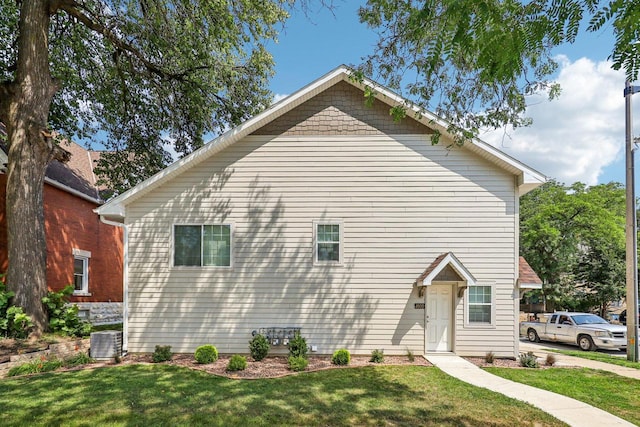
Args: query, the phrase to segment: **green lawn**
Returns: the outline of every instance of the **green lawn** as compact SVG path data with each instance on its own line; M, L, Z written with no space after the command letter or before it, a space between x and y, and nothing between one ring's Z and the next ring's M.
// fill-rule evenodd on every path
M298 425L338 426L347 425L503 426L548 426L565 425L542 411L496 393L468 385L450 377L435 368L412 366L388 366L330 370L296 375L278 379L248 380L231 380L179 367L164 365L131 365L118 367L45 374L0 380L0 426L29 425L102 426L109 425L174 426L178 425L263 426Z
M564 395L590 404L620 417L639 426L640 423L640 381L635 379L620 376L606 371L586 369L551 368L542 370L530 369L486 368L487 371L505 378Z
M630 361L625 358L604 353L594 352L575 351L569 350L547 349L545 350L566 355L571 356L603 362L636 369L640 369L640 363Z

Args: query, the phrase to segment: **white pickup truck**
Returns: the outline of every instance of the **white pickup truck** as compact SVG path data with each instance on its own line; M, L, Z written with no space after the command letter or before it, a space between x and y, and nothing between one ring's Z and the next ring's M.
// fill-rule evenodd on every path
M531 342L548 341L577 345L584 351L592 351L597 348L608 349L626 349L627 345L626 332L626 327L609 323L600 317L591 313L557 312L547 316L547 322L520 322L520 334L527 337Z

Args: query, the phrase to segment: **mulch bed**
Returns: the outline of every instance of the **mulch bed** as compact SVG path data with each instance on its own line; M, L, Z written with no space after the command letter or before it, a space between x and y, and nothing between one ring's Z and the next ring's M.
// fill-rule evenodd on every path
M276 356L268 357L258 363L247 356L247 369L240 371L228 372L226 369L230 356L222 356L215 362L211 364L198 364L192 354L174 354L171 361L164 363L202 371L212 374L229 378L247 379L276 378L296 374L288 368L287 356ZM331 364L331 356L310 356L308 365L305 372L318 371L328 369L340 369L367 366L396 365L433 366L421 356L415 356L413 363L405 356L384 356L384 363L374 363L369 361L370 357L366 356L352 356L350 364L346 366L338 366ZM151 354L130 354L123 358L121 363L125 364L146 363L152 363Z

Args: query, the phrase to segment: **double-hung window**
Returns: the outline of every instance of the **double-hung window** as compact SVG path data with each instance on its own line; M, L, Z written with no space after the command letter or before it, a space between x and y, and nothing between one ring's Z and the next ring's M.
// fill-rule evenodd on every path
M91 257L91 252L73 248L75 249L72 250L74 263L73 266L73 278L74 294L79 295L89 295L89 260Z
M320 264L330 263L339 264L342 262L342 254L343 250L342 245L342 224L339 222L315 222L314 225L315 239L314 258L314 262Z
M232 228L230 224L218 224L214 225L174 225L174 257L173 262L174 266L211 266L230 267L232 258Z
M493 323L493 303L492 286L480 285L475 286L470 286L468 289L468 324L489 325Z

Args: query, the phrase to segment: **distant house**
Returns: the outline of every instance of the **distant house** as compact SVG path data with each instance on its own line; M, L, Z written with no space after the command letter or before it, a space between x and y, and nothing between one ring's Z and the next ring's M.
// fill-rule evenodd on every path
M73 155L67 165L54 161L47 167L44 190L44 208L47 249L47 284L50 290L60 290L71 283L75 289L71 301L78 304L81 315L95 323L113 323L122 321L123 236L121 228L104 223L93 210L103 204L93 171L94 162L99 156L99 152L89 151L72 142L62 146ZM6 180L5 167L0 172L0 271L6 271L8 267L6 218ZM4 147L0 152L0 163L5 166L7 159Z
M526 291L537 290L542 290L544 284L537 274L528 263L524 257L520 256L519 261L519 275L518 284L520 291L520 295L521 299L520 304L520 311L526 313L536 314L544 311L544 304L541 296L536 295L528 297L524 295Z
M395 123L389 108L406 102L394 93L367 80L357 82L347 67L338 68L97 209L102 217L125 225L125 291L126 306L124 348L134 352L152 352L155 345L171 345L175 352L192 352L199 344L212 343L223 353L247 353L249 339L256 333L268 335L274 353L285 353L287 340L298 329L316 354L329 354L341 346L363 355L380 348L386 354L453 352L462 355L485 355L489 350L501 358L518 356L519 196L544 183L545 176L478 139L455 147L446 123L434 115L410 110L405 119ZM375 103L366 107L363 94L366 86L375 88ZM442 134L440 144L432 146L431 135L436 131Z

